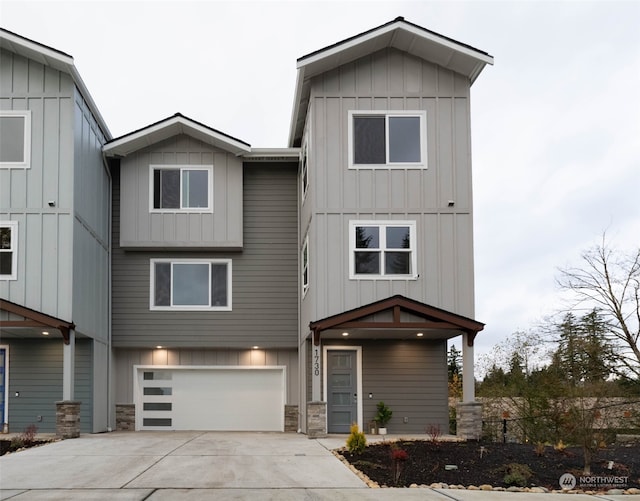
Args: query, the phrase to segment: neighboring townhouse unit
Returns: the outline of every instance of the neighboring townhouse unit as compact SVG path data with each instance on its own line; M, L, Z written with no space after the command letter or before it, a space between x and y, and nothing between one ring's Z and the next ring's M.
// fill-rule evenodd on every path
M104 431L108 425L109 291L109 264L110 176L100 150L110 134L75 67L71 56L4 30L0 30L0 372L0 417L14 432L34 423L42 433L56 431L56 401L80 400L80 420L82 432Z
M377 402L384 401L394 412L388 427L392 433L422 433L432 425L448 431L446 340L463 334L465 402L473 402L473 338L484 326L474 319L474 292L470 122L470 87L485 65L493 63L490 55L398 18L386 24L300 58L289 145L302 147L300 227L302 269L300 371L304 377L300 401L319 402L302 421L310 432L348 432L352 421L364 426L375 416Z
M380 400L390 406L394 414L387 427L391 433L424 433L430 426L448 430L447 339L463 336L464 397L459 409L460 435L475 438L480 422L473 389L473 340L484 325L474 319L473 227L470 124L470 87L485 66L494 62L488 54L398 18L393 21L300 58L288 148L258 148L179 113L112 140L68 56L4 32L32 50L29 54L3 42L2 108L8 121L17 116L32 124L28 147L2 132L2 146L17 164L30 155L29 165L0 166L3 232L3 268L0 342L9 366L10 395L20 381L15 365L42 367L50 345L60 351L50 370L61 372L61 395L38 379L38 416L56 400L81 400L83 432L106 429L303 431L311 436L347 432L354 421L366 430ZM54 107L70 121L67 141L47 139L48 113L42 126L36 97L3 75L26 65L45 69L27 71L29 78L57 70L60 93L76 108ZM22 396L8 399L8 422L19 427L33 420L32 412L18 418ZM43 339L36 313L59 325L57 344ZM62 180L55 195L43 175ZM4 243L5 235L17 235L17 245ZM47 216L58 225L37 226ZM39 98L55 98L50 90ZM97 312L88 320L87 308Z

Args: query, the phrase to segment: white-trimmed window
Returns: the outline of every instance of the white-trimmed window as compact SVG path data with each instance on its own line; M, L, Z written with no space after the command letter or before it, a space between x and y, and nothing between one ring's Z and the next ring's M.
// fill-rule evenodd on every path
M150 211L155 212L213 212L213 166L174 165L170 166L160 165L150 165Z
M230 259L217 259L213 260L201 259L151 259L151 269L150 306L151 310L163 310L228 311L232 309L232 302L231 277L232 267Z
M415 279L417 275L416 268L416 226L415 221L350 221L349 227L350 237L350 279L375 279L379 278L390 279Z
M0 112L0 168L30 168L31 137L31 112L27 110L18 111L4 110Z
M309 242L308 235L304 238L301 254L301 271L302 291L304 297L309 287Z
M349 168L426 167L426 111L348 111L349 155Z
M17 280L17 257L18 235L18 223L15 221L0 221L0 280Z
M306 197L309 185L308 168L308 143L306 138L302 146L300 154L300 171L301 193L301 199L303 203Z

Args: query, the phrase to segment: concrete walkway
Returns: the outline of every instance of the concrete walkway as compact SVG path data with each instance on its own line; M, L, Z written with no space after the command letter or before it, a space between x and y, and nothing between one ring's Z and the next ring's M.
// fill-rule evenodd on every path
M62 441L0 457L0 500L118 500L137 501L234 499L239 500L386 500L491 501L536 501L558 497L553 494L517 493L422 489L370 489L348 468L332 455L330 449L344 446L344 436L310 441L305 435L275 433L189 432L118 432L109 434L83 435L77 439ZM596 500L638 501L640 496L604 496L570 495L571 501Z

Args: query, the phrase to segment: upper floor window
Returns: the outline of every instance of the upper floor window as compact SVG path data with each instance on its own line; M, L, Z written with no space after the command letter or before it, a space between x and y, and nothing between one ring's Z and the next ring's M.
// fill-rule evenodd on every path
M173 212L179 211L202 212L213 212L212 196L213 166L169 166L151 165L151 210Z
M177 259L173 260L161 259L151 259L151 269L150 306L152 310L194 310L199 311L212 310L231 311L231 259Z
M349 111L349 166L353 168L406 167L421 167L426 166L426 111Z
M27 110L21 111L13 111L5 110L0 112L0 168L30 168L31 112Z
M308 235L304 238L301 255L302 281L302 291L304 297L309 287L309 254Z
M308 171L308 150L307 141L305 140L301 149L300 158L300 176L302 201L304 202L308 189L309 184Z
M0 221L0 280L15 280L17 277L17 261L18 223L14 221Z
M416 278L416 226L414 221L351 221L349 229L350 233L350 278L372 279L379 278L394 279L392 278L412 279Z

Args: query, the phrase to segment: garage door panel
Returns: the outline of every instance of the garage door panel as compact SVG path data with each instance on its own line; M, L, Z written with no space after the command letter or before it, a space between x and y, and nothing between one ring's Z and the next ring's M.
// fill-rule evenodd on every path
M169 369L153 368L153 381L148 380L149 368L138 368L138 393L141 397L137 403L136 415L142 416L139 428L145 429L247 431L284 431L284 407L285 375L283 367L256 368L173 368Z

